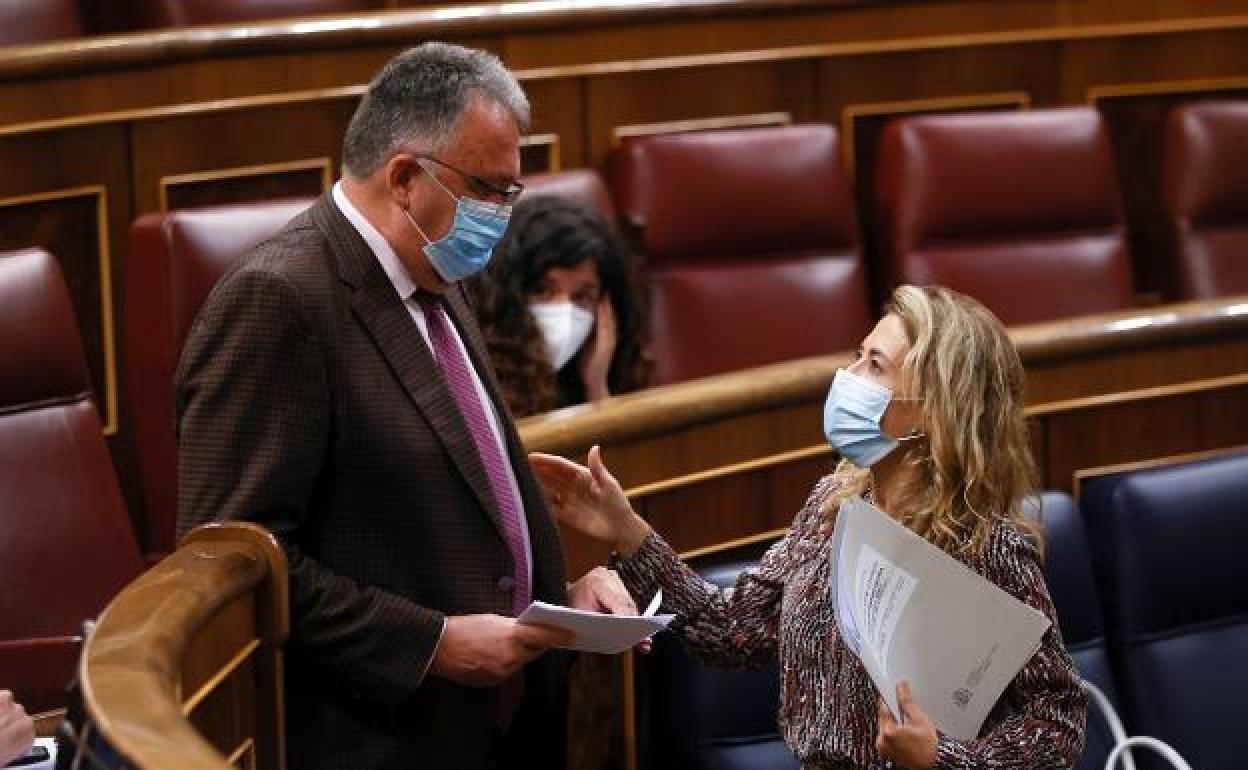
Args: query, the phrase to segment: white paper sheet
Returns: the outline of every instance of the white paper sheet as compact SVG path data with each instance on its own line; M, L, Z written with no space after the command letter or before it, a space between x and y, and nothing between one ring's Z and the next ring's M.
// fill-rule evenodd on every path
M661 591L655 596L643 614L635 616L615 615L569 608L538 601L531 604L517 619L521 623L550 626L568 630L576 635L576 640L567 648L583 651L606 654L615 654L627 650L642 640L667 627L675 615L670 614L656 615L661 602Z
M1035 652L1050 623L1043 614L1015 598L860 498L852 498L841 506L834 535L832 575L838 627L847 646L856 653L888 707L897 715L896 686L901 679L909 680L916 701L940 731L959 739L975 738L985 718L1010 681Z
M37 737L32 747L25 755L14 760L8 765L2 766L10 768L20 768L20 770L53 770L56 764L57 750L55 738L49 737Z

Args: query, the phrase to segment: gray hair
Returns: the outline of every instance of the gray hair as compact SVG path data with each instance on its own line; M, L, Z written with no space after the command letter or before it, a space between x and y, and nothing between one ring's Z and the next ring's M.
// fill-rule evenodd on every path
M343 143L343 165L345 172L357 179L368 177L384 164L399 146L415 141L424 145L427 151L435 152L451 142L462 114L474 95L482 95L511 112L522 132L528 129L529 103L519 84L496 56L488 52L440 42L429 42L409 49L390 60L373 80L350 121Z

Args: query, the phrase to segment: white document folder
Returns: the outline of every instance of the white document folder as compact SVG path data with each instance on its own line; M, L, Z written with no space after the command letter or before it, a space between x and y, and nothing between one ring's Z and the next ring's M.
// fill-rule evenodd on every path
M659 615L655 614L661 602L661 592L657 592L644 614L633 616L607 614L570 608L537 601L532 603L517 619L519 623L550 626L570 631L577 636L568 649L607 654L613 654L623 652L644 639L665 628L675 616L670 614Z
M1041 612L1018 600L864 500L855 496L841 506L834 533L832 576L838 627L847 646L857 655L889 708L899 716L895 685L904 678L910 682L914 698L939 730L956 739L974 739L1000 694L1037 649L1050 622Z

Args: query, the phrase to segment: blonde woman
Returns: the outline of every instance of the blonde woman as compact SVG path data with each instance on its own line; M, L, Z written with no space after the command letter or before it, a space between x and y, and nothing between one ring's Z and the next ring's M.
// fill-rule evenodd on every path
M693 652L711 664L739 668L775 652L782 669L780 725L788 745L805 768L950 768L1055 770L1070 767L1082 751L1087 703L1058 632L1054 610L1021 503L1030 490L1031 469L1023 417L1024 376L1021 362L999 321L978 302L946 289L903 286L895 291L882 319L864 341L854 365L836 374L825 408L825 433L844 461L817 485L785 536L731 590L721 591L697 577L633 510L594 448L587 468L553 456L533 455L533 463L562 523L612 545L618 556L617 568L633 596L648 596L661 586L665 611L679 614L673 627ZM839 638L829 588L831 534L841 501L859 494L1022 601L1042 611L1053 623L1039 649L1004 692L975 741L960 741L938 734L903 682L897 691L905 720L897 721L879 699L864 669Z

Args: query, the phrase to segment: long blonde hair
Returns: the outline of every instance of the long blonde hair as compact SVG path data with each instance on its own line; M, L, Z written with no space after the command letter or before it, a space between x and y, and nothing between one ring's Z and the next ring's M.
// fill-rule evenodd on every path
M912 530L948 552L979 551L989 540L994 519L1005 519L1032 536L1038 536L1037 528L1023 513L1023 499L1033 492L1033 467L1023 413L1025 376L1020 358L1000 321L978 301L946 288L903 285L895 290L884 311L900 318L912 347L902 364L902 377L911 393L921 397L921 429L927 438L903 445L907 462L916 472L900 496L899 509L893 512ZM842 484L835 507L848 495L861 493L868 485L869 473L844 460L835 472Z

